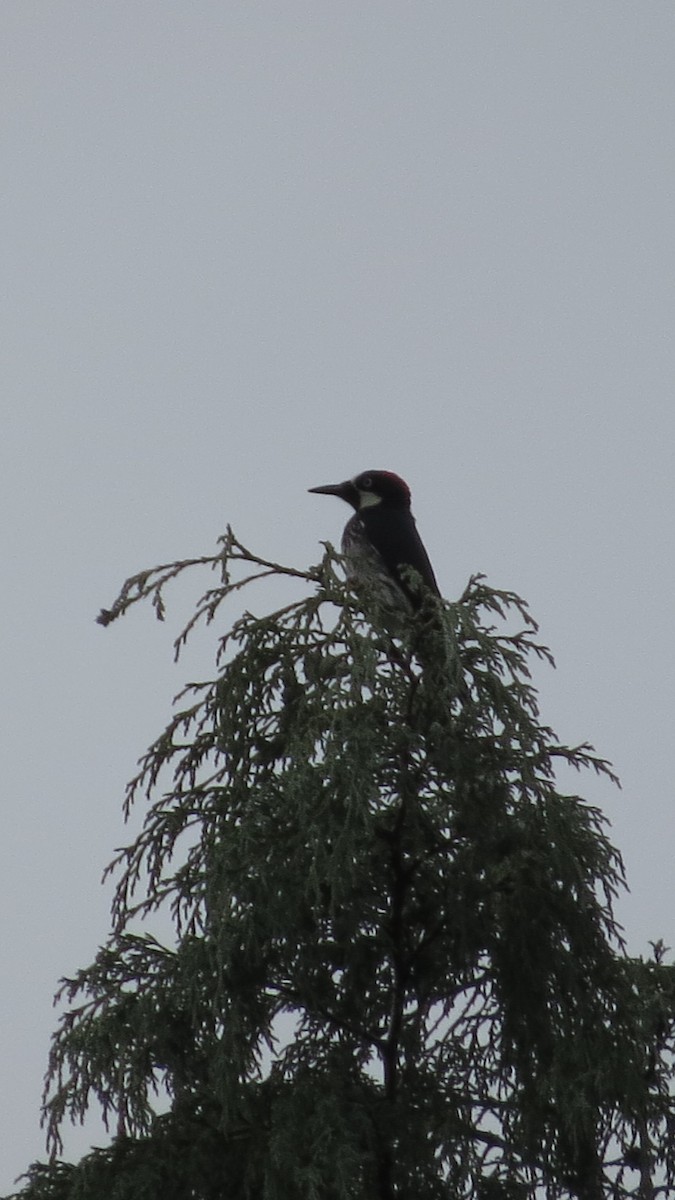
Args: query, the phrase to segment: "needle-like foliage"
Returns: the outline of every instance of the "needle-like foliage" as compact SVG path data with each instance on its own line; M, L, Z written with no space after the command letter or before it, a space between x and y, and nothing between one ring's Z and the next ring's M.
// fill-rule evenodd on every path
M600 811L559 787L571 767L613 776L589 746L565 747L541 721L529 667L534 658L550 658L521 599L474 578L457 604L427 599L407 630L393 624L368 595L352 596L330 546L317 569L296 572L252 555L229 531L217 556L166 565L131 578L100 622L107 624L146 598L164 618L166 585L189 567L208 564L222 574L175 643L179 654L198 621L225 621L224 601L257 578L290 574L304 583L305 598L261 617L246 611L219 641L214 679L185 688L167 728L144 755L125 802L146 804L142 831L108 868L116 880L111 937L91 965L61 987L64 1014L54 1038L47 1077L45 1115L53 1160L29 1169L22 1200L344 1200L657 1199L675 1188L672 1082L674 976L659 946L649 963L628 957L611 908L624 876ZM96 1101L115 1135L111 1145L70 1166L58 1160L63 1119L81 1120ZM163 910L175 933L165 946L148 929Z

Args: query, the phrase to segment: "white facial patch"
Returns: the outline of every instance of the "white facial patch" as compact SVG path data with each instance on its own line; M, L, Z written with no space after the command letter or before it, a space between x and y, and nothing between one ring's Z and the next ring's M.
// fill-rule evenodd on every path
M367 507L371 507L381 503L382 498L373 492L367 491L359 491L359 510Z

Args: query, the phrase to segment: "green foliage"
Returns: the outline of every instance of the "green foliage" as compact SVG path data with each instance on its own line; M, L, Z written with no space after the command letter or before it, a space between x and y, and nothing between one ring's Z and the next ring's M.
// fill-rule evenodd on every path
M80 1120L95 1100L116 1129L114 1142L71 1167L57 1161L30 1169L22 1200L188 1200L395 1200L654 1197L675 1186L672 1095L673 975L658 947L651 963L627 957L611 907L624 876L598 810L559 788L558 767L612 774L589 746L566 748L540 720L529 668L532 657L549 658L522 601L473 578L458 604L427 602L411 625L394 636L372 597L353 598L331 549L310 573L290 571L251 554L229 531L219 555L147 571L127 582L104 625L147 597L164 617L164 587L186 567L204 563L223 573L175 644L179 654L197 621L213 622L230 594L263 575L286 574L315 585L307 597L261 618L246 611L219 642L216 678L186 687L170 724L144 756L126 800L148 802L143 830L109 867L117 878L111 939L88 968L62 986L66 1008L50 1056L45 1111L51 1148L58 1155L62 1120ZM141 927L160 909L171 915L176 941L167 947ZM250 570L245 579L231 576L241 562Z

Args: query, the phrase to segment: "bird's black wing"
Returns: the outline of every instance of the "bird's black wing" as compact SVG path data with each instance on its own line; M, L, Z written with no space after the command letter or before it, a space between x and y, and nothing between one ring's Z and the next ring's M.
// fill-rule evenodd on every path
M401 509L394 512L382 505L375 505L359 512L358 516L363 523L366 534L372 545L382 559L387 569L395 578L415 607L419 607L419 596L413 594L407 581L401 577L400 566L409 566L417 572L426 586L436 595L440 593L430 560L417 530L415 519L409 509Z

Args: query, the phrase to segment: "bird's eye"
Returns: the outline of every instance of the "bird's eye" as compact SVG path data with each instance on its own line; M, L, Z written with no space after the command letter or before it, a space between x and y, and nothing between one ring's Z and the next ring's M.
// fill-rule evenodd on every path
M361 478L360 482L361 488L367 489L371 488L373 481L371 475L366 475Z

